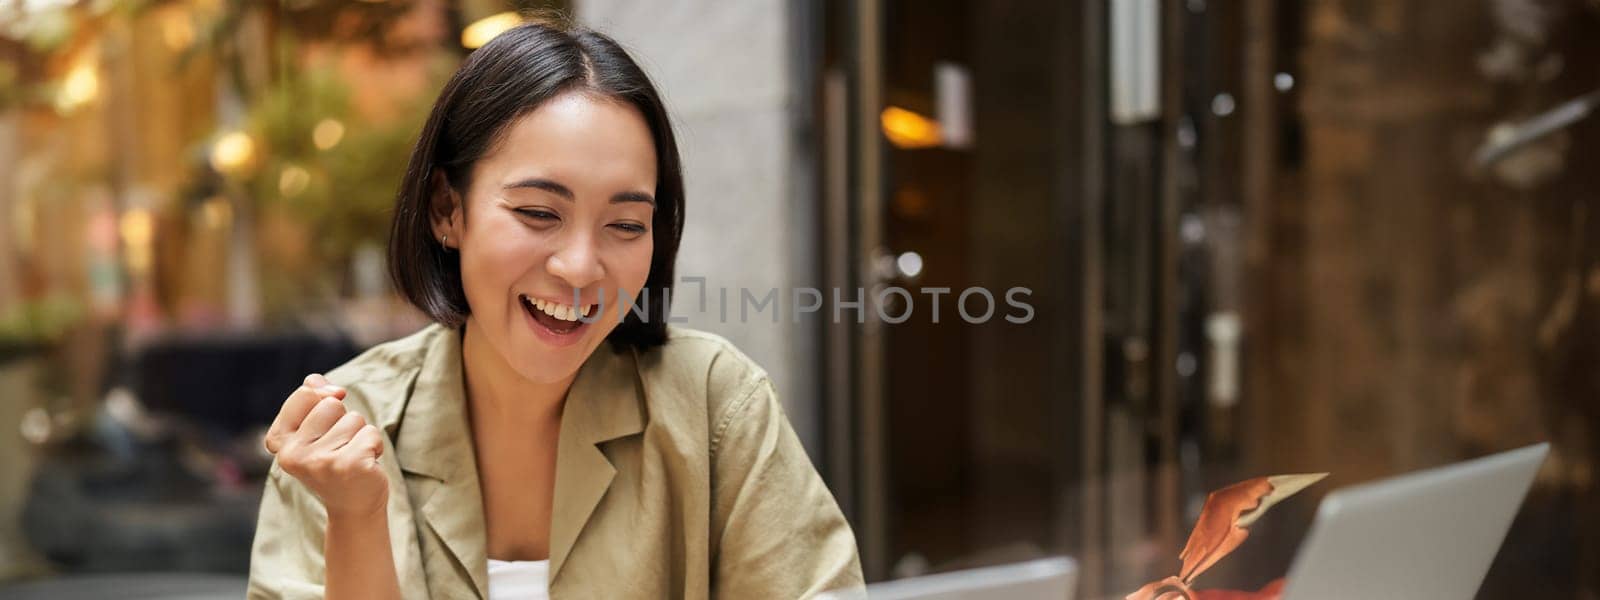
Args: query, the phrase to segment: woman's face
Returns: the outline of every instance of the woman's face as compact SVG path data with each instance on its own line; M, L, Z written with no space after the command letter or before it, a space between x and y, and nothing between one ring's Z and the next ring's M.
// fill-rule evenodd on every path
M518 374L531 381L552 383L571 377L595 349L621 321L628 307L618 306L618 290L636 299L648 276L652 259L656 155L649 127L637 109L623 102L566 92L511 123L500 143L474 165L463 214L460 201L447 223L436 223L437 235L448 235L449 245L458 248L462 282L471 313L467 322L469 335L482 336Z

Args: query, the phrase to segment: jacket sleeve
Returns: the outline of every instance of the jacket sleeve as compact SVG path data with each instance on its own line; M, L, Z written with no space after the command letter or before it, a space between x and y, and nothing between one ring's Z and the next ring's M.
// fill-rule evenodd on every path
M324 537L326 517L323 507L316 496L291 476L282 472L275 460L266 481L252 548L247 595L248 599L321 599L324 595Z
M728 598L809 598L826 591L853 596L862 589L863 581L855 538L837 503L811 463L783 411L770 380L762 376L725 407L724 414L714 420L710 439L713 504L711 540L713 563L713 595Z

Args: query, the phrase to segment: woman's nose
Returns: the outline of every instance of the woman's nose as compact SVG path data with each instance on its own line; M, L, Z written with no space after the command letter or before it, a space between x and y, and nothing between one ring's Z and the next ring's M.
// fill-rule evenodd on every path
M568 243L551 255L547 268L550 273L562 279L570 286L581 289L599 281L604 275L604 269L600 263L598 254L591 238L583 236L572 238Z

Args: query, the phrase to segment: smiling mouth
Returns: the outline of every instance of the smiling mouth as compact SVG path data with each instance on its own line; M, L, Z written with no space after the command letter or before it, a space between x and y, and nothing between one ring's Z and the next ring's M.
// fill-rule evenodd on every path
M596 305L592 304L578 308L554 302L531 298L525 295L519 295L522 306L538 324L551 332L560 335L570 335L588 324L580 320L580 316L584 318L592 317L596 311Z

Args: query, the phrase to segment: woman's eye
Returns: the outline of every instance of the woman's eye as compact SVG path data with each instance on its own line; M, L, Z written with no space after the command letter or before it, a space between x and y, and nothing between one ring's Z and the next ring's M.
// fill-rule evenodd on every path
M517 209L517 213L539 220L555 220L559 218L556 215L547 211L536 209Z
M615 227L625 232L632 234L641 234L647 232L647 229L641 225L633 223L619 223L612 226Z

